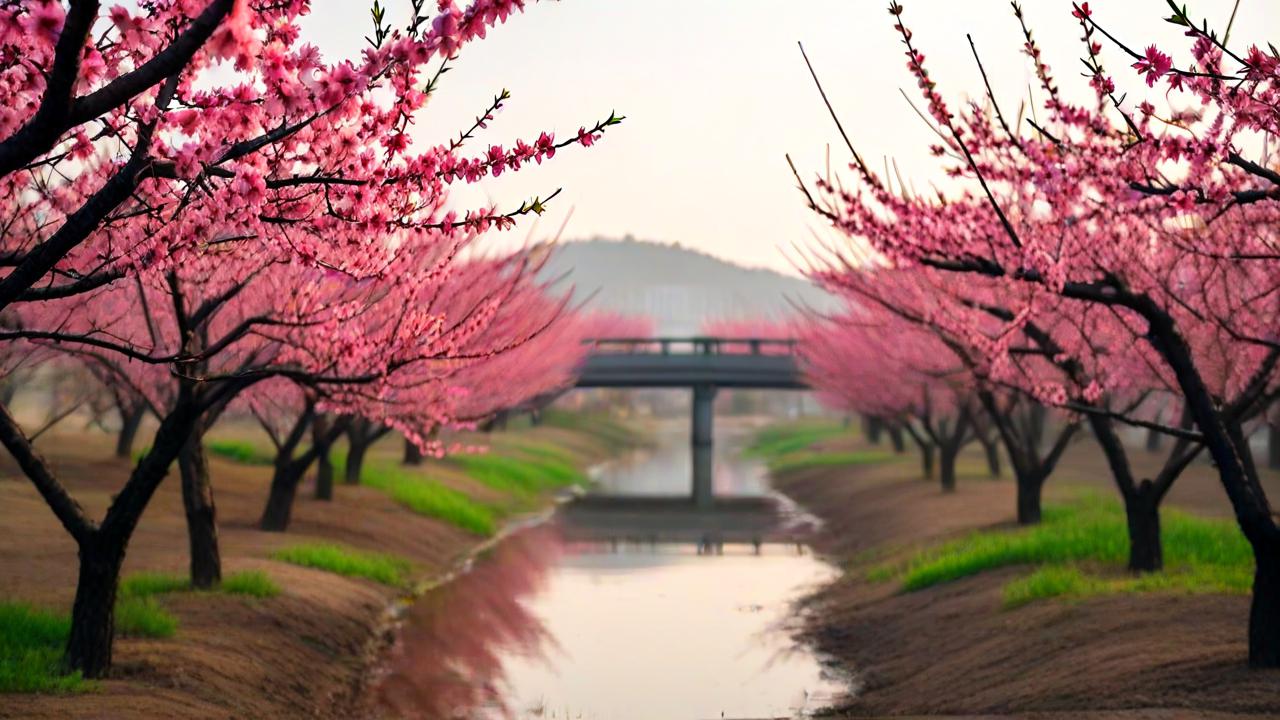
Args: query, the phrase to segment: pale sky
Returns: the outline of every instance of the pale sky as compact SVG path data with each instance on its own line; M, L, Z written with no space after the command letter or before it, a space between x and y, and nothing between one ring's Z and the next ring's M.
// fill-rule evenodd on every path
M463 51L419 126L417 136L439 142L463 129L504 86L514 97L472 148L477 155L494 142L510 147L518 136L531 140L544 128L566 137L616 110L628 118L593 148L560 153L551 162L454 193L459 208L492 201L511 208L530 196L565 189L538 226L538 236L552 234L572 207L566 239L632 234L639 238L678 243L744 264L795 273L788 258L792 244L807 242L816 223L804 206L783 157L789 151L806 178L823 167L828 144L834 164L850 160L807 72L795 42L803 42L856 146L868 161L896 160L904 175L922 186L943 179L927 148L934 136L898 93L901 87L917 98L884 0L543 0ZM904 0L906 20L942 92L951 100L983 91L964 33L972 33L1005 113L1012 116L1034 82L1007 0ZM1079 58L1083 50L1069 0L1023 0L1025 15L1067 96L1089 97ZM1179 29L1161 20L1169 14L1165 0L1091 0L1095 18L1133 48L1153 42L1184 61L1188 46ZM330 58L355 53L368 29L368 3L363 0L317 0L305 30ZM1280 39L1280 0L1241 0L1231 39L1234 48ZM1117 50L1105 44L1104 58L1119 87L1136 97L1147 89ZM1193 17L1204 17L1223 30L1235 0L1185 0ZM407 17L407 1L384 2L398 25ZM526 221L508 240L522 242L531 224Z

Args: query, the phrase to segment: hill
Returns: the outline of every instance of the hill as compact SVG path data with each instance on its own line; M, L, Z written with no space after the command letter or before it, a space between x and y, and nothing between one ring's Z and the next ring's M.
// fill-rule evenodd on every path
M695 335L705 321L756 317L781 318L795 313L794 304L826 309L832 306L832 297L805 280L766 269L743 267L689 248L626 238L622 240L595 239L560 243L544 271L547 278L565 276L561 282L574 286L575 299L588 299L590 308L652 317L656 333L666 335Z

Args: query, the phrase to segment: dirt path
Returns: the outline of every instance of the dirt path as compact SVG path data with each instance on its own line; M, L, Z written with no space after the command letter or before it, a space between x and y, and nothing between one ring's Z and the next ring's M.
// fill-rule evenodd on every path
M264 533L255 529L270 478L270 468L239 465L212 457L211 464L219 517L224 573L263 568L284 591L269 600L186 593L165 596L162 602L180 621L176 637L162 640L116 639L114 675L98 691L76 695L0 695L0 718L247 718L343 717L367 665L366 659L396 591L377 583L289 565L268 558L280 546L311 540L337 541L362 549L399 554L414 561L418 576L431 577L448 569L482 539L438 521L414 515L372 488L338 485L336 502L313 501L310 487L302 486L289 533ZM76 548L32 487L9 463L0 466L0 600L23 600L63 610L70 607L76 576ZM92 515L100 517L131 464L111 458L111 439L95 433L43 437L40 448L52 459L71 490ZM187 560L185 526L178 482L172 477L164 483L148 509L129 548L124 573L146 570L185 572ZM604 458L609 449L582 433L547 427L509 433L519 439L552 442L571 451L584 463ZM470 482L437 466L432 475L458 487ZM388 457L400 451L397 443L387 442L374 449Z
M893 584L865 581L868 565L920 544L970 529L1013 521L1014 483L989 480L977 454L965 458L958 493L943 496L935 484L919 480L915 456L878 466L815 469L778 478L774 485L824 518L826 525L818 546L848 571L843 579L814 595L806 633L856 679L861 692L841 716L1182 718L1187 717L1280 717L1280 672L1254 672L1245 668L1247 597L1157 595L1113 596L1077 601L1041 601L1013 610L1002 609L1001 585L1026 571L1015 567L900 595ZM1195 512L1220 516L1230 511L1210 467L1198 463L1178 483L1168 503ZM1110 493L1109 478L1089 443L1078 443L1048 486L1050 498L1084 485ZM1280 477L1267 477L1268 490L1280 494ZM1156 456L1139 457L1141 464L1155 465Z

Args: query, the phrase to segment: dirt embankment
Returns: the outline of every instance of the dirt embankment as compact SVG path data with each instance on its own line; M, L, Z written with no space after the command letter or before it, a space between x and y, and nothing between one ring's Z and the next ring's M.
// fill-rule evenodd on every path
M270 560L271 551L284 545L319 540L408 557L423 579L445 572L483 540L442 522L412 514L380 492L366 487L338 485L335 502L313 501L310 486L301 487L289 533L265 533L255 529L270 479L270 468L239 465L213 457L211 461L225 573L262 568L283 589L279 597L259 599L213 594L180 593L164 596L162 604L179 619L178 633L170 639L116 639L114 674L95 691L76 695L0 695L0 718L244 718L345 717L367 669L369 654L381 646L376 635L385 624L386 610L398 591L382 585ZM9 463L0 463L0 599L26 601L66 611L71 605L76 577L76 548L33 488ZM72 492L93 516L100 517L128 473L130 462L111 459L111 440L103 435L79 434L45 437L40 444ZM179 484L171 477L156 494L131 543L124 570L186 572L187 544ZM608 447L580 432L544 427L510 432L509 439L553 443L568 450L584 464L605 458ZM440 466L430 476L483 498L486 489ZM386 442L373 450L389 459L400 450L397 442Z
M910 593L900 593L894 583L867 582L866 571L874 563L905 555L912 547L971 529L1013 522L1014 483L987 479L976 454L964 461L958 493L943 495L935 484L920 480L914 457L878 466L813 469L777 478L774 485L827 521L818 547L848 571L842 579L812 596L806 632L815 643L855 678L861 692L839 716L1080 717L1182 718L1217 717L1280 717L1280 671L1250 671L1245 665L1248 597L1158 594L1098 597L1079 601L1040 601L1012 610L1002 609L1002 585L1027 570L1013 567ZM1198 464L1179 480L1167 503L1211 516L1230 513L1210 467ZM1048 486L1049 498L1083 484L1110 493L1109 479L1089 443L1078 443ZM1274 475L1267 479L1269 491L1280 494L1280 483Z

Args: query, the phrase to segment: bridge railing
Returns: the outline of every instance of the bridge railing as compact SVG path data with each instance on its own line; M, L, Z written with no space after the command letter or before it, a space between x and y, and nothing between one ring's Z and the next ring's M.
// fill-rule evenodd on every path
M696 337L605 338L584 340L584 344L589 345L593 351L602 353L671 355L676 354L713 355L731 354L766 355L794 355L797 341L793 339L742 337Z

